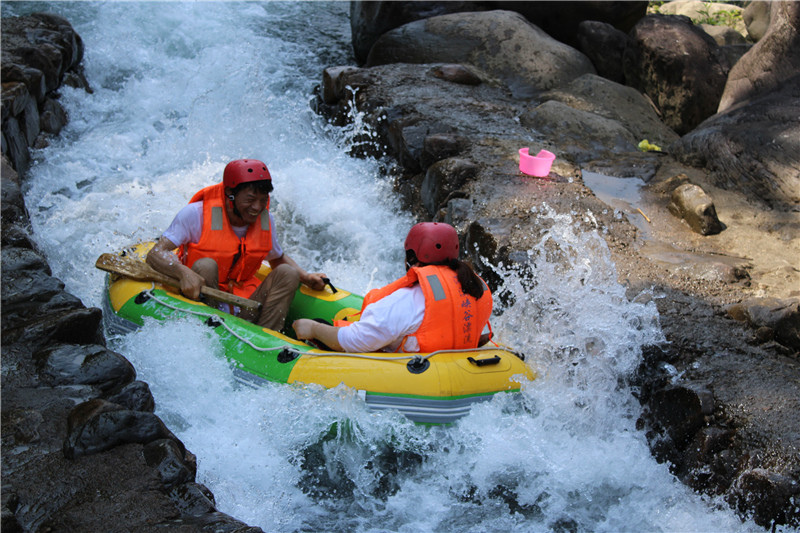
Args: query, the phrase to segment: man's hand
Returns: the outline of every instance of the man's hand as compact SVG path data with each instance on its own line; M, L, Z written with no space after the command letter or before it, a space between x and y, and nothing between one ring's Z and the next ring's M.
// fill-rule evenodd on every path
M309 287L314 290L320 291L324 289L326 284L325 279L327 279L326 274L322 273L306 273L305 277L301 275L300 281Z
M146 261L154 270L179 280L180 284L181 293L188 298L195 300L199 298L201 289L205 284L204 278L194 271L182 264L179 258L172 250L178 247L168 239L162 236L147 254Z
M183 295L191 299L195 300L199 299L202 287L205 286L205 279L199 274L188 268L181 271L180 282L181 287L180 288Z

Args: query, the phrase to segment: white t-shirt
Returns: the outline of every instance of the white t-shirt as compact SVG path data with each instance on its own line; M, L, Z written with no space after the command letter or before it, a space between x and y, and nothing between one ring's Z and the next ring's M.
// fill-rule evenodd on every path
M396 351L404 337L417 331L423 320L425 309L425 300L422 288L418 285L406 288L402 288L370 305L365 309L359 321L338 330L337 338L343 349L348 352L375 352L385 348L389 351ZM416 338L410 337L404 346L404 351L413 352L420 350Z
M188 204L179 211L168 228L162 235L176 245L180 246L189 243L198 243L201 237L203 225L203 201ZM276 230L272 213L269 213L272 242L272 248L266 258L267 261L278 259L283 255L283 251L279 244ZM233 231L241 238L245 237L248 226L232 226Z

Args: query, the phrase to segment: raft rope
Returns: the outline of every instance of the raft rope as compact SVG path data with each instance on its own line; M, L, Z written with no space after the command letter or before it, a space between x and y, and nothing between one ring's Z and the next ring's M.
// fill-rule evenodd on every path
M218 315L174 306L168 302L157 297L154 292L155 283L150 289L143 291L149 298L169 309L209 319L217 318L219 323L233 336L256 351L261 352L288 350L300 354L320 357L339 356L366 359L392 361L397 360L413 360L421 362L441 353L450 353L461 352L465 350L451 349L438 350L425 354L412 354L400 356L377 356L355 353L327 351L322 353L300 352L297 345L285 344L274 347L259 347L246 338L234 331L224 320L220 319ZM493 347L477 347L469 351L493 351L498 349Z

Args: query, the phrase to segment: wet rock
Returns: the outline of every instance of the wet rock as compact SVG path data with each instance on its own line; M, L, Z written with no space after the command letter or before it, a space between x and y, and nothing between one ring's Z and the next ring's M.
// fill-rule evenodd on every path
M155 467L162 482L167 488L195 480L196 464L190 461L187 463L184 452L176 442L170 439L160 439L149 443L144 448L144 454L147 465Z
M183 515L191 516L203 516L217 511L214 497L210 490L202 484L192 482L182 484L175 487L170 491L170 495L177 504Z
M6 177L6 173L5 169L8 168L13 172L9 167L6 167L4 161L4 169L1 188L2 192L2 213L3 231L10 224L16 224L27 219L27 213L24 209L21 191L18 182L10 177Z
M9 272L3 276L2 304L4 313L17 314L28 316L34 307L50 300L65 288L63 282L51 276L49 272L33 270L18 270Z
M798 519L798 515L794 501L800 494L800 484L789 477L763 468L753 468L742 473L735 482L734 491L728 500L743 512L755 510L754 520L758 524L765 527L769 527L775 524L786 524Z
M588 161L582 163L582 170L620 178L638 178L647 184L656 175L660 167L659 155L651 152L632 152L624 154L612 154L602 159L595 159Z
M341 82L342 74L347 73L351 73L359 69L355 67L339 66L337 67L329 67L323 70L322 89L322 98L325 104L332 104L344 97L344 87Z
M26 85L20 82L10 82L4 79L2 93L3 109L5 116L17 116L23 113L28 106L32 99Z
M29 94L33 96L38 103L43 102L47 93L43 71L26 65L8 64L4 62L2 67L3 91L4 102L7 96L7 91L13 90L11 82L20 82L24 84ZM15 115L20 113L23 109L17 109L11 112ZM11 104L16 97L8 95ZM21 105L21 102L12 104L13 105ZM4 106L4 111L9 111Z
M455 63L468 65L483 73L482 77L498 79L509 88L514 97L529 97L540 91L562 85L586 73L594 73L594 68L588 58L576 50L557 41L516 13L505 11L490 11L444 15L410 23L383 34L372 47L366 62L366 67L393 63Z
M717 216L713 202L701 187L690 183L686 183L676 188L671 195L671 201L668 207L673 215L684 220L696 232L702 235L710 235L719 233L723 228Z
M39 252L30 248L8 247L4 247L0 255L3 272L12 272L26 270L36 270L41 271L48 275L51 274L50 268L45 259Z
M419 172L422 168L420 163L425 140L432 134L448 132L449 128L438 121L426 119L418 115L392 120L389 125L387 139L389 147L398 155L398 160L404 168L412 172Z
M90 385L104 392L120 389L134 380L136 374L132 365L121 355L98 345L58 345L48 347L35 353L33 358L38 361L40 372L51 385Z
M728 489L735 474L735 468L728 464L729 452L736 434L733 430L712 426L700 428L684 454L680 456L674 467L677 475L693 489L707 492L720 493Z
M468 160L457 158L440 160L429 167L424 178L420 192L423 203L430 215L435 215L450 197L455 193L469 180L474 178L478 172L478 165Z
M60 85L67 72L80 70L79 64L83 56L83 42L66 19L52 14L39 13L23 17L6 17L2 19L3 134L3 153L8 156L12 165L19 170L26 169L30 159L28 148L34 145L41 130L50 133L59 132L65 121L64 113L47 101L53 101L49 97Z
M503 218L482 218L469 224L464 239L465 243L463 249L467 251L469 259L489 286L492 291L496 291L502 284L502 278L489 267L508 260L511 252L507 244L517 222L513 219Z
M700 384L683 384L668 386L653 393L652 397L648 406L655 426L663 429L669 437L676 448L680 450L684 449L702 427L705 421L705 416L712 413L714 402L713 393Z
M127 384L118 391L107 396L106 399L110 402L115 403L127 409L136 411L149 412L154 412L155 406L155 401L147 383L140 381L134 381Z
M160 419L152 413L132 411L104 400L96 399L78 405L69 415L68 420L67 436L64 442L63 451L66 458L72 459L105 451L124 443L139 443L144 444L160 439L169 439L180 442L167 428Z
M2 132L3 140L3 154L8 157L15 169L22 170L26 170L30 160L30 155L28 149L28 143L20 126L19 120L13 116L6 116L3 122Z
M178 528L181 532L182 530L213 533L264 533L261 528L249 526L244 523L221 512L209 512L196 516L185 516L177 520L173 520L163 524L166 527Z
M736 320L748 323L751 328L758 330L761 343L774 340L800 353L800 299L755 298L731 305L727 308L727 312L730 317Z
M466 148L468 141L465 137L454 134L441 133L426 136L423 142L422 152L420 156L420 163L423 168L428 168L434 163L443 159L455 156Z
M701 29L693 25L690 19L680 16L649 15L637 23L630 35L630 42L625 51L623 67L627 84L649 96L659 110L665 124L680 134L687 133L716 112L730 66L714 40Z
M45 101L40 118L40 126L41 130L47 133L55 135L59 134L61 130L67 123L67 115L61 104L54 100L49 98Z

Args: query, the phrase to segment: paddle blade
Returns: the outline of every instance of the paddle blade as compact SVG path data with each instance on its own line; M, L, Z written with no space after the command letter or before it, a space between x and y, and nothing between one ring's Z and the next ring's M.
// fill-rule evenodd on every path
M96 261L96 268L132 279L140 281L153 281L180 289L180 281L160 273L155 270L146 263L131 256L122 256L104 252ZM202 287L201 292L204 295L220 302L226 303L243 308L252 309L258 311L261 306L260 302L241 297L222 291L208 287Z

